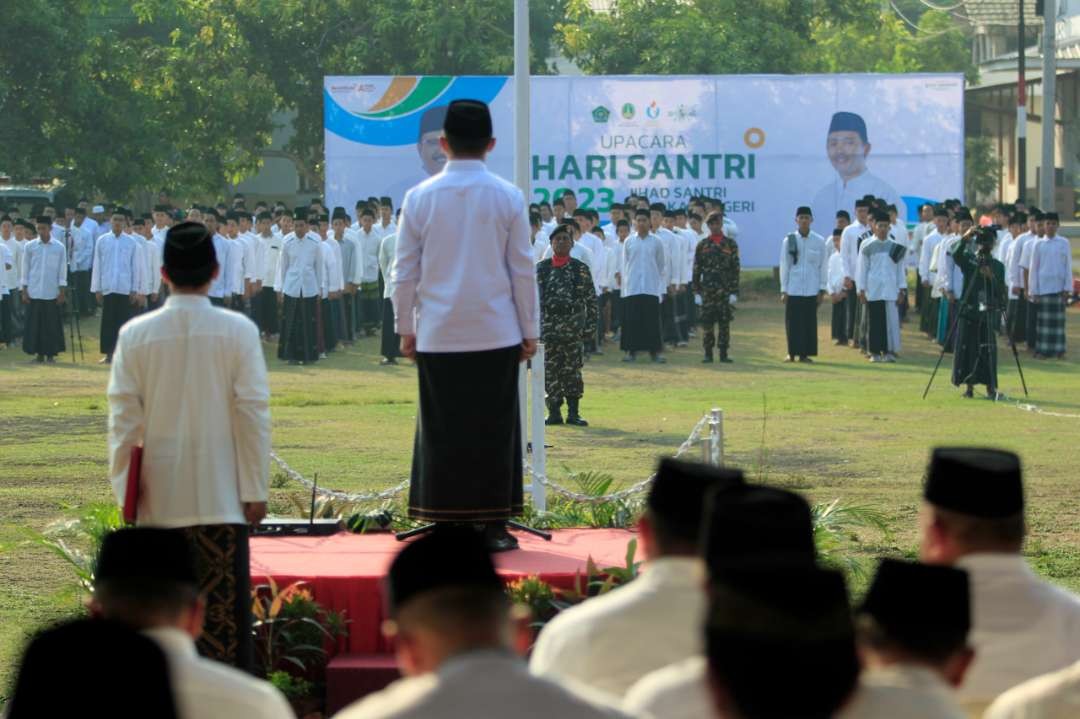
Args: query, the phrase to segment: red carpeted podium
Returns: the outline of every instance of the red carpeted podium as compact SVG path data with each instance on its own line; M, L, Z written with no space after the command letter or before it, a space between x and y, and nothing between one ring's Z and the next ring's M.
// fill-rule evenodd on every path
M380 627L386 616L382 595L382 581L393 558L402 545L390 534L361 535L340 533L326 537L255 537L250 540L252 584L263 584L271 576L280 588L296 581L307 582L316 600L326 608L344 612L349 624L349 637L340 642L327 674L328 710L334 711L349 702L381 687L394 678L392 649L381 635ZM520 550L496 555L497 569L508 581L535 574L556 588L572 588L576 575L583 574L590 555L598 567L624 566L628 542L636 536L633 531L613 529L573 529L555 531L551 542L518 532Z

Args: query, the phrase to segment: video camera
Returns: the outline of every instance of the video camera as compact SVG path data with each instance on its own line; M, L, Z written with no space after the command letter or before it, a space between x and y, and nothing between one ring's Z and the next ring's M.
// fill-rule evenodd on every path
M980 253L989 253L993 248L997 241L997 230L992 226L987 227L980 227L974 230L973 235L974 244L978 247Z

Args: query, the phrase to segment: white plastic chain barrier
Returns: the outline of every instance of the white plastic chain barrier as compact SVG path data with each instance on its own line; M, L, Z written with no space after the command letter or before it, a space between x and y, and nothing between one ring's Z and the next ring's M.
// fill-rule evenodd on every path
M1018 399L1007 396L1003 393L999 393L997 401L1011 403L1017 408L1025 411L1046 416L1066 418L1080 419L1080 414L1076 414L1062 413L1045 410L1034 404L1024 402Z
M605 495L596 496L579 493L562 486L544 474L541 467L534 467L525 457L524 468L531 475L533 496L536 505L537 490L549 489L565 498L579 503L594 504L625 500L648 489L655 477L655 473L630 487ZM723 459L722 411L713 409L698 420L688 437L679 447L674 456L678 458L687 453L700 440L708 450L705 457L709 464L721 464ZM270 451L270 457L289 478L316 492L320 496L342 501L363 503L390 500L405 491L409 485L409 479L383 491L367 493L350 493L318 487L311 481L292 468L275 452ZM536 444L537 423L542 429L543 421L538 422L533 416L533 447L543 447L543 440ZM543 383L543 375L540 371L539 377L541 388ZM546 511L546 501L544 509L537 505L538 511Z

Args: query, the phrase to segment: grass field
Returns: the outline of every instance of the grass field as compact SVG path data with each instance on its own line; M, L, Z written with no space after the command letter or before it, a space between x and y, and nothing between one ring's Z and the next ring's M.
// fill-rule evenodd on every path
M989 445L1018 450L1025 463L1032 535L1027 549L1040 572L1080 591L1080 487L1076 446L1080 423L1080 312L1069 310L1070 360L1040 363L1022 356L1032 402L1047 410L1078 416L1056 417L1022 411L1011 404L962 399L949 382L948 356L927 400L920 399L938 350L905 324L901 361L894 365L870 365L853 349L833 347L828 340L827 307L820 312L821 354L814 365L783 365L784 343L781 306L763 295L740 305L733 328L733 365L701 365L697 346L671 353L669 365L622 364L615 348L587 363L582 413L593 425L586 429L559 427L549 432L549 474L558 478L562 469L608 471L622 484L646 477L657 457L674 451L703 412L712 407L724 408L727 462L746 468L752 477L805 492L813 500L839 499L885 511L893 530L887 538L865 536L860 550L867 555L912 553L921 477L931 445L955 443ZM105 436L107 367L97 365L96 341L85 322L86 363L36 366L13 347L0 353L0 685L5 686L22 640L28 630L73 609L72 572L59 560L26 539L27 528L39 529L91 502L108 501ZM271 359L273 445L285 459L307 477L318 471L321 485L350 490L385 487L404 479L409 469L416 391L412 367L379 368L376 337L313 367L289 367ZM1000 352L1000 388L1014 398L1023 395L1010 353ZM277 507L290 489L274 489Z

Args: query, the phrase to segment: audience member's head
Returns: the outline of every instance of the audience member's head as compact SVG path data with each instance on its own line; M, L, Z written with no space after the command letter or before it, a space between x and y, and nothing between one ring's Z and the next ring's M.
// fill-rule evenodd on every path
M106 716L122 719L150 718L171 719L177 715L165 656L155 643L124 624L101 619L86 619L61 625L38 634L24 652L7 712L8 719L39 719L47 717Z
M448 658L470 651L488 649L524 649L528 647L527 620L517 623L513 608L480 533L468 528L440 528L429 534L408 544L393 561L387 577L387 597L391 617L384 627L385 634L394 639L400 668L406 675L416 675L434 671Z
M645 510L639 524L643 548L647 557L653 559L665 556L698 556L703 522L703 509L708 492L712 489L744 485L742 471L718 468L704 464L665 458L660 462L646 502Z
M764 563L756 567L729 571L723 584L712 587L706 631L706 642L710 684L718 716L730 719L826 719L832 716L853 694L859 671L852 621L843 577L839 572L815 567L769 566Z
M123 622L140 630L163 627L180 629L197 639L203 630L204 604L200 596L197 574L188 544L181 535L166 529L132 528L119 530L106 536L99 554L92 604L94 611L107 619Z
M705 504L701 546L711 582L723 581L726 573L764 565L814 567L816 555L811 509L804 498L790 491L763 486L747 485L736 489L719 487L710 492Z
M968 573L959 569L886 559L881 562L863 603L857 614L858 639L864 665L870 668L899 664L914 664L928 667L938 673L953 686L960 686L974 655L968 643L971 619Z
M1017 553L1021 550L1025 533L1023 485L1020 460L1016 454L1001 450L973 448L938 448L933 451L924 487L924 501L920 519L922 561L934 564L951 564L966 555L978 553Z
M211 231L204 223L187 221L173 226L167 231L163 250L162 276L178 292L191 292L206 288L219 272L219 266L211 235Z

